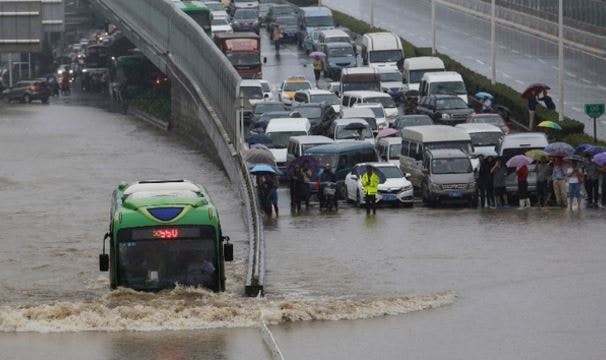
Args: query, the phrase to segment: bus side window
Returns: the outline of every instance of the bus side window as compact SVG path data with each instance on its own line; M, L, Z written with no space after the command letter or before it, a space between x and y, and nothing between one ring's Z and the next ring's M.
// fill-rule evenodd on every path
M346 168L347 168L348 163L348 159L347 155L341 155L339 158L338 166L337 168L338 170L342 170Z
M361 154L360 152L361 161L359 162L375 162L379 160L378 158L377 160L377 154L375 150L373 149L367 149L369 150L364 150Z
M342 101L342 105L347 107L348 105L349 100L349 96L343 96Z
M418 151L417 146L419 145L417 143L411 142L410 145L409 155L410 157L416 159L414 160L419 160Z

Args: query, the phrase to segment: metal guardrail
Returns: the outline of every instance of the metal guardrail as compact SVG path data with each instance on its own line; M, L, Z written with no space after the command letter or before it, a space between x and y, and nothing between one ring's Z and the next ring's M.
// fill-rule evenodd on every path
M168 0L92 0L107 13L111 20L117 22L126 36L138 46L153 63L165 72L176 68L193 90L189 92L209 115L209 119L202 119L221 134L222 146L229 154L220 156L232 182L237 185L244 200L249 237L249 259L245 286L247 295L255 296L263 291L264 273L264 251L263 226L253 183L238 145L237 101L241 79L231 64L197 24Z

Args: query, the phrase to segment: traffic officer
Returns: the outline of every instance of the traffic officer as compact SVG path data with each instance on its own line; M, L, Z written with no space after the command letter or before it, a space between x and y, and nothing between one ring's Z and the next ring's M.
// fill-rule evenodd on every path
M365 202L367 215L369 215L372 208L373 214L376 214L376 195L378 191L378 186L380 182L379 176L374 172L372 166L368 165L366 172L362 175L361 181L365 196Z

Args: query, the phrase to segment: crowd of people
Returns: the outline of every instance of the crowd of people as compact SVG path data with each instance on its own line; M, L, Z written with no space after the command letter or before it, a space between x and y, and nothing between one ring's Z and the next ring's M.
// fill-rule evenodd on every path
M602 206L606 208L606 166L599 167L591 160L591 155L586 155L586 161L576 160L566 160L560 157L552 157L542 156L536 164L536 190L537 200L535 205L539 207L555 206L572 209L575 201L578 209L581 209L582 189L584 190L588 208L599 208L600 199ZM480 207L502 208L509 207L512 197L508 194L506 185L508 177L514 170L506 166L500 158L496 157L479 155L480 164L477 179ZM518 207L522 209L531 207L528 191L528 164L516 169Z

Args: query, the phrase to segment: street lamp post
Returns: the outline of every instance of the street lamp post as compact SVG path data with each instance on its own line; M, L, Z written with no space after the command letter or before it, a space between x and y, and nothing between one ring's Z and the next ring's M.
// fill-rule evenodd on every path
M491 68L492 73L491 82L492 86L496 84L496 27L495 21L496 13L496 3L495 5L496 0L492 0L491 5L491 59L492 63Z
M562 121L564 117L564 76L564 58L563 35L563 0L559 0L558 21L558 38L559 78L559 90L560 94L559 99L559 115L558 120Z
M374 0L371 0L370 3L370 23L371 27L374 27Z
M435 1L433 0L431 2L431 13L432 33L432 53L435 57L436 53L436 32L435 13Z

